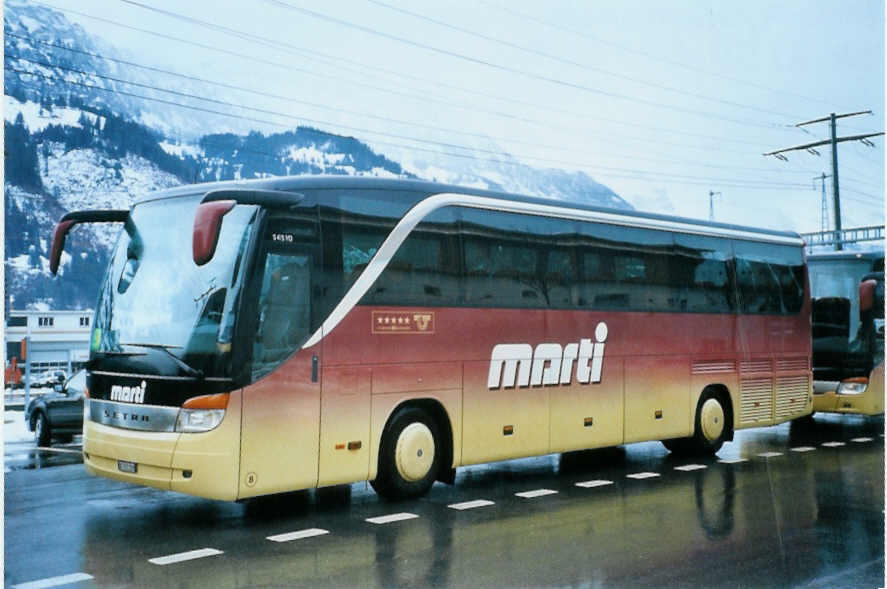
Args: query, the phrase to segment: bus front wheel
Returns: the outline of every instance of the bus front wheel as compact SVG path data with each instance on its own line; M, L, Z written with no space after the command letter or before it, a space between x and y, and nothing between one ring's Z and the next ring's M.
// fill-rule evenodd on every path
M385 498L398 499L421 496L426 493L437 477L441 456L440 436L438 424L427 412L418 407L405 407L398 410L390 421L383 434L380 446L378 474L371 483L376 492Z

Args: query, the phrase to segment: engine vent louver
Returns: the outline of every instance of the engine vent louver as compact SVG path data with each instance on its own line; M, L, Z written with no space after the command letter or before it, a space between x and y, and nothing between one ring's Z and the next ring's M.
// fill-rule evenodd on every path
M780 359L776 361L776 371L805 371L809 369L809 360L806 357L802 358Z
M748 424L757 422L768 421L772 418L773 398L773 383L771 378L761 378L757 379L743 379L740 383L740 424Z
M777 419L789 417L800 413L805 409L810 388L808 376L801 376L781 377L776 379L776 410L775 414Z
M693 362L692 367L692 374L707 374L731 372L735 371L735 362L731 360L726 360L724 361L701 361Z
M772 368L770 359L753 359L753 360L740 361L740 371L746 373L753 373L770 372Z

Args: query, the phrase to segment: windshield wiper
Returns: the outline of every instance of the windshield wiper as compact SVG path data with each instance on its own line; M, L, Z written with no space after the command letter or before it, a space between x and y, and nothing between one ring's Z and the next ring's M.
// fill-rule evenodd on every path
M148 349L154 349L163 351L188 375L199 379L203 379L204 375L203 371L192 367L173 354L169 349L181 349L183 346L168 345L152 343L133 343L120 343L124 346L131 346L142 347Z

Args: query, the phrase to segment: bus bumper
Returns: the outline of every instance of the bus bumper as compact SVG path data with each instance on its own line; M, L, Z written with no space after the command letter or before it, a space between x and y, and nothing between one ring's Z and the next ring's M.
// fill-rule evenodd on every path
M83 432L84 464L88 473L120 481L214 499L233 501L237 499L237 485L239 474L240 399L233 394L223 422L216 429L202 433L152 432L123 429L85 420ZM132 469L136 472L126 472L127 468Z
M838 394L839 382L830 382L818 381L814 383L814 395L813 408L814 412L823 412L865 415L870 416L884 413L884 364L882 363L872 371L866 390L862 393L846 394Z

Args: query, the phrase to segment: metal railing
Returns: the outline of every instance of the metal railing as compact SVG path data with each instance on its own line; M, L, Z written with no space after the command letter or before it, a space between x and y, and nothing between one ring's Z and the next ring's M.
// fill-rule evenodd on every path
M872 226L842 229L841 231L832 230L808 233L800 233L801 237L805 240L807 247L837 245L843 245L860 242L882 240L884 239L884 225Z

